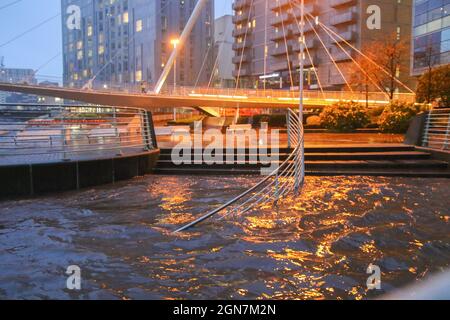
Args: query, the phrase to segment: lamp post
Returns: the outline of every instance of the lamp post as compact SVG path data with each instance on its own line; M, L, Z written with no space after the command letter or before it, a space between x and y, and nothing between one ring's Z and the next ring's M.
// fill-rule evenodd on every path
M174 81L173 86L174 92L175 94L177 82L177 61L175 56L173 68L174 72ZM173 46L174 50L176 50L178 45L180 41L178 38L174 38L176 39L172 39L170 42ZM176 121L177 113L177 111L175 107L174 109L174 121Z

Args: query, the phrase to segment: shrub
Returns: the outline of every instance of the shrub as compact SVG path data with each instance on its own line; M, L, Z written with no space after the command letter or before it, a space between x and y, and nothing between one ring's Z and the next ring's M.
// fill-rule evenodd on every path
M321 120L319 116L311 116L307 118L306 123L307 126L320 126L321 124Z
M339 102L324 109L320 115L321 125L330 130L340 132L352 132L359 128L363 128L365 126L369 123L369 118L368 113L366 109L360 105L354 102Z
M411 119L420 112L420 107L415 106L414 104L410 104L396 101L391 103L384 111L380 117L378 123L381 131L387 133L405 133L408 129Z

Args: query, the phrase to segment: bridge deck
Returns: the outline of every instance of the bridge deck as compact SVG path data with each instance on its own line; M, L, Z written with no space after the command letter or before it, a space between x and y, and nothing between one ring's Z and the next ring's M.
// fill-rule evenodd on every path
M85 90L59 87L47 87L18 84L0 83L0 90L60 98L102 105L124 106L148 109L166 107L197 107L230 108L262 108L266 109L295 108L299 103L298 93L294 91L278 90L241 90L226 89L180 88L169 90L160 94L155 94L114 91ZM330 105L341 100L351 100L366 103L365 93L326 92L324 96L318 91L306 91L304 103L306 107L322 107ZM374 105L388 104L388 99L381 93L371 93L369 104ZM414 95L408 94L399 94L396 98L410 102L414 101Z

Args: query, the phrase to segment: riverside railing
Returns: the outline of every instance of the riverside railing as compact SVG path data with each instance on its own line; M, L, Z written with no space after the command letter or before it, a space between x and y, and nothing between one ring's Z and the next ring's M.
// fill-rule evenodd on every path
M450 108L437 108L430 111L427 117L423 139L423 146L428 147L433 149L450 150Z
M30 105L0 104L0 163L5 162L9 164L16 162L21 163L33 162L37 160L64 161L118 156L131 153L138 153L157 148L151 113L143 109L84 105Z

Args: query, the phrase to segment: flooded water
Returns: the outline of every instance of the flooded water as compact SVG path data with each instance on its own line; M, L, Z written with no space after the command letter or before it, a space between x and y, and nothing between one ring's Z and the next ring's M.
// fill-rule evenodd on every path
M202 177L148 176L119 184L40 198L2 202L0 209L0 298L39 299L47 298L66 299L275 299L351 299L372 298L444 269L450 267L450 180L426 179L347 177L326 178L308 177L303 195L296 199L287 199L276 208L268 208L220 221L213 220L183 234L173 235L171 231L194 217L233 197L260 179L256 177ZM370 263L378 265L382 272L382 291L368 292L366 286L366 269ZM66 290L66 267L77 264L81 269L82 291Z

